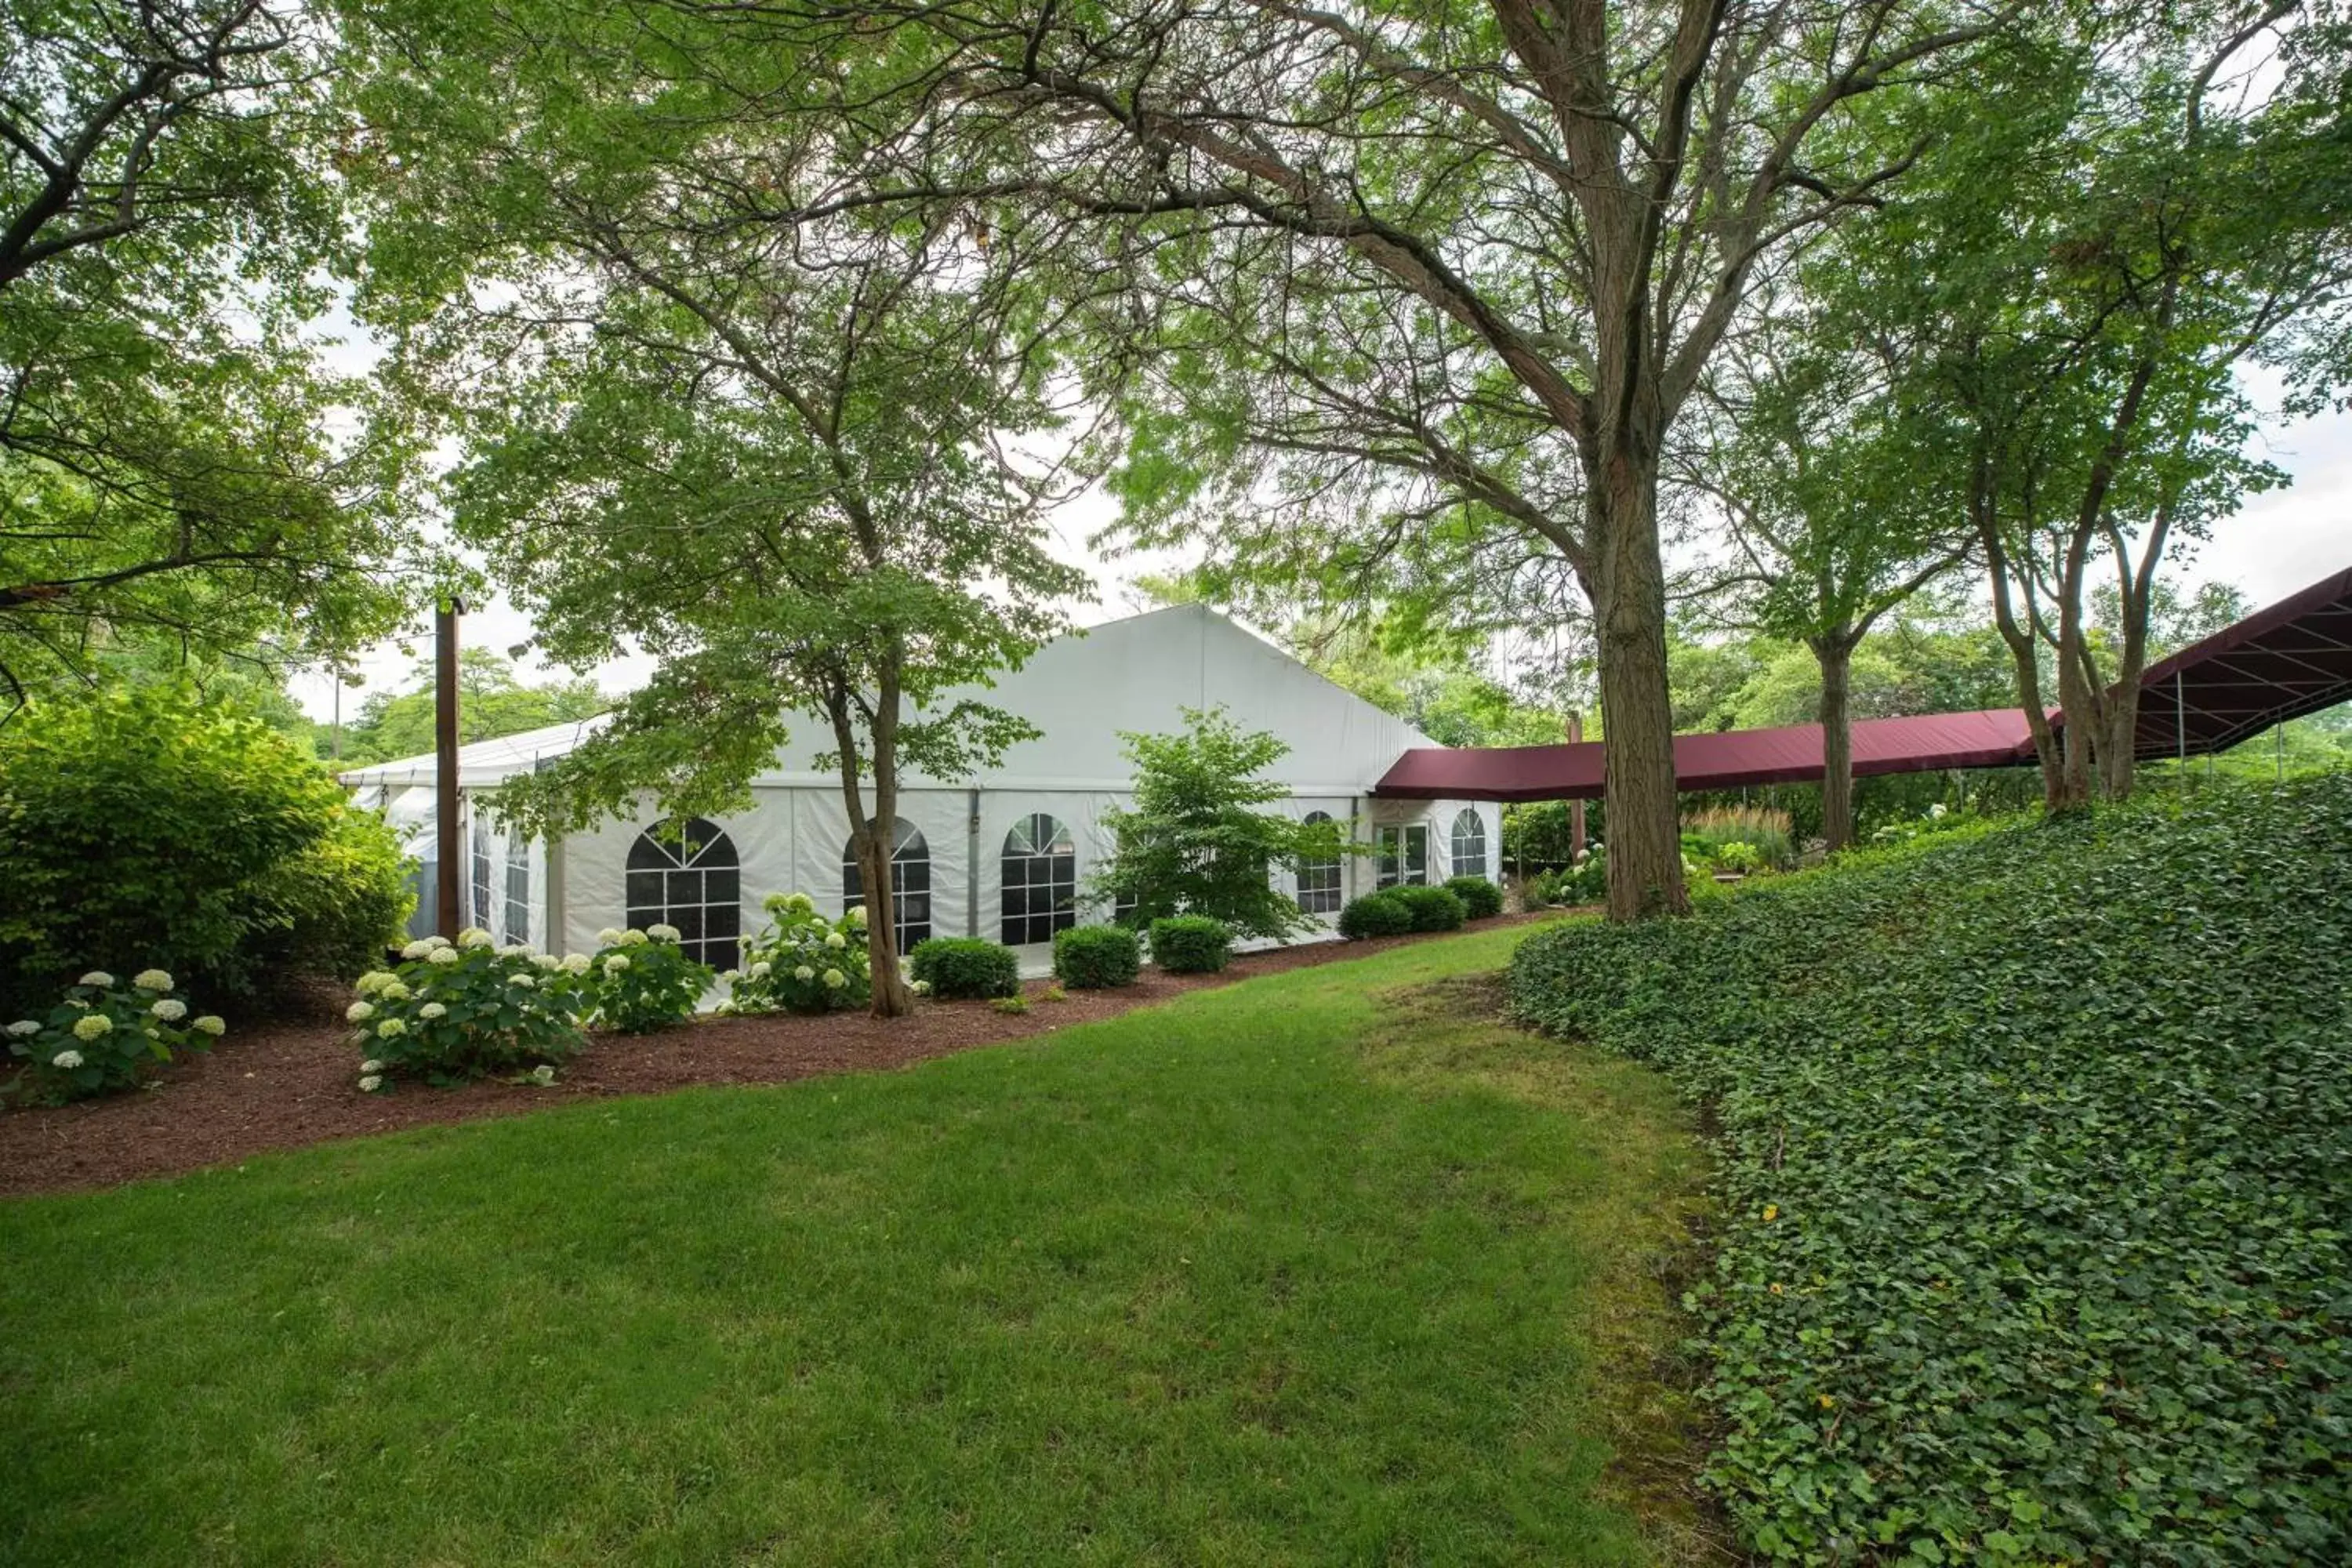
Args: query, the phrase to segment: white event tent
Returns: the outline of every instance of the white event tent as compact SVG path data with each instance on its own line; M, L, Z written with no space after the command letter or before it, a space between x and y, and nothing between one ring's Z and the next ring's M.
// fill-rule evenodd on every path
M1350 824L1380 851L1309 868L1285 886L1328 931L1344 901L1378 885L1498 873L1499 824L1493 802L1374 799L1372 788L1404 751L1434 744L1402 721L1335 685L1255 636L1202 606L1183 605L1123 619L1055 640L976 697L1029 721L1041 738L1013 746L998 767L971 781L904 780L894 837L901 951L928 935L977 935L1015 945L1029 973L1047 968L1054 931L1110 915L1087 904L1085 881L1108 849L1105 808L1131 802L1120 732L1182 730L1183 710L1222 707L1243 730L1270 731L1290 748L1276 770L1288 792L1277 809ZM856 899L849 823L837 774L814 764L831 740L822 721L796 722L772 769L754 780L750 810L688 828L683 844L654 833L655 811L549 843L498 833L475 805L506 781L568 751L602 725L599 718L465 745L458 752L467 919L501 937L556 951L590 951L602 927L672 923L704 960L723 968L734 959L737 935L758 928L768 893L803 890L835 912ZM433 855L435 758L426 754L343 773L362 805L381 807L423 858ZM420 920L430 922L430 866Z

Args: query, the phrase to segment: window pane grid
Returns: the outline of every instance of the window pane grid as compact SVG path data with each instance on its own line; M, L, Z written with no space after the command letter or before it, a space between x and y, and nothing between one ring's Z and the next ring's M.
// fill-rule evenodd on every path
M681 841L647 830L631 847L625 874L626 925L640 931L655 924L667 924L680 931L680 948L694 961L722 969L733 965L740 955L736 939L740 933L740 878L736 850L727 834L708 820L695 819L685 826Z
M892 889L893 930L898 952L902 956L932 934L930 904L931 866L927 842L921 833L902 818L893 824ZM862 902L864 891L854 837L844 847L844 912Z
M1483 820L1475 810L1465 808L1456 817L1452 827L1452 863L1454 875L1488 876L1486 837Z
M1010 946L1050 942L1055 932L1076 924L1075 842L1066 826L1048 814L1038 813L1018 821L1007 835L1001 861L1001 941Z

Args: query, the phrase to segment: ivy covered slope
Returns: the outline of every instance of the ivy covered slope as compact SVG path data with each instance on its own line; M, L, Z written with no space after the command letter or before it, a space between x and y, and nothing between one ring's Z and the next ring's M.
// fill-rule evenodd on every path
M1686 921L1541 932L1521 947L1511 975L1515 1005L1529 1020L1663 1066L1721 1111L1723 1233L1716 1272L1696 1294L1723 1437L1710 1473L1750 1542L1775 1559L2302 1563L2352 1561L2352 777L2167 802L1880 854L1732 900Z

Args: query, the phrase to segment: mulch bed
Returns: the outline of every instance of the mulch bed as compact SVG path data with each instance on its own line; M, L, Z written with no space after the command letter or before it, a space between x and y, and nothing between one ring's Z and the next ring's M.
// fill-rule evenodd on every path
M865 1014L699 1019L687 1027L648 1036L596 1036L551 1089L485 1081L441 1090L405 1086L394 1095L360 1093L349 1026L338 1021L277 1022L237 1029L218 1048L170 1064L139 1091L60 1107L28 1107L0 1113L0 1196L89 1189L231 1163L259 1152L413 1127L520 1114L580 1099L657 1093L696 1085L781 1083L835 1072L897 1068L956 1051L1035 1036L1113 1016L1189 992L1299 967L1368 955L1428 936L1292 946L1239 956L1219 975L1168 975L1148 969L1136 985L1114 991L1072 991L1061 1003L1036 1000L1051 982L1030 983L1031 1012L1002 1014L982 1002L920 1003L912 1017L885 1022ZM1543 912L1479 921L1479 930L1546 917Z

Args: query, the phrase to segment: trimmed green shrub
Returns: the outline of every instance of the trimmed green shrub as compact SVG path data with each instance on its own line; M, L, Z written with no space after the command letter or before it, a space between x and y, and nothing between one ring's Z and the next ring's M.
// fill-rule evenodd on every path
M711 968L688 957L680 945L680 931L667 924L656 924L642 931L634 929L607 934L614 938L593 956L585 977L590 1023L622 1033L642 1033L673 1026L691 1016L700 998L714 978Z
M12 1021L3 1031L9 1056L24 1065L3 1088L15 1097L59 1103L131 1087L152 1065L170 1060L175 1049L203 1050L226 1031L223 1020L212 1015L188 1018L189 1004L176 994L172 975L152 968L124 981L106 971L87 972L44 1016Z
M1457 931L1467 919L1467 910L1462 899L1444 887L1407 885L1388 889L1406 909L1412 917L1412 929L1416 931Z
M273 977L272 964L315 961L341 969L396 941L406 906L399 860L380 831L343 826L355 816L341 788L312 756L268 727L183 689L135 687L78 700L37 702L0 730L0 1013L16 1014L47 1005L73 977L100 964L168 970L201 995L249 996Z
M872 996L864 905L854 905L838 920L827 921L806 893L771 894L762 903L771 919L759 933L742 941L741 968L729 970L720 977L730 985L729 1013L759 1014L784 1010L806 1015L867 1005Z
M1346 905L1339 915L1339 928L1344 936L1358 940L1404 934L1413 930L1413 911L1390 889L1358 897Z
M1018 995L1020 986L1017 954L1010 948L981 938L934 937L916 944L908 957L908 973L914 983L929 986L931 994L945 999L985 999Z
M552 1081L553 1068L574 1055L584 1043L578 1018L593 1004L591 959L583 953L562 960L517 945L498 947L489 932L468 927L454 944L436 935L407 943L396 968L362 974L346 1018L357 1027L353 1041L363 1058L359 1086L365 1091L381 1091L394 1076L418 1077L437 1085L520 1069L541 1068L540 1082Z
M1057 979L1073 988L1088 989L1120 987L1133 984L1139 975L1141 959L1140 944L1134 931L1112 926L1079 926L1057 931L1054 943L1054 972Z
M1156 965L1167 973L1214 973L1224 969L1232 957L1232 931L1223 921L1202 915L1180 915L1153 921L1150 929L1151 957Z
M1704 1391L1723 1436L1706 1473L1756 1552L1777 1561L2230 1563L2352 1562L2352 1468L2339 1463L2352 1362L2352 900L2314 892L2352 887L2352 776L2221 790L1854 856L1710 903L1686 920L1555 927L1523 943L1509 972L1514 1007L1531 1023L1659 1066L1720 1118L1713 1273L1690 1292L1712 1374Z
M1444 887L1463 902L1468 919L1490 918L1501 914L1503 908L1503 890L1493 882L1480 877L1465 875L1449 879Z

